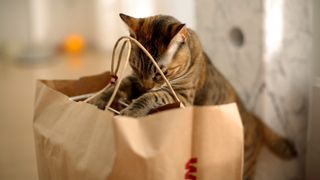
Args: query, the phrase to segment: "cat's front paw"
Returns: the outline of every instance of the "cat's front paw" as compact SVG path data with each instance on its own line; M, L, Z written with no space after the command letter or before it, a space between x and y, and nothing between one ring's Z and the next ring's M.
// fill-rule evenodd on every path
M105 100L102 98L98 96L99 97L96 97L88 101L87 103L92 104L96 106L100 109L104 110L107 103L106 100Z
M131 108L127 108L123 109L120 113L120 115L132 117L141 117L147 115L147 112L145 112L142 110Z

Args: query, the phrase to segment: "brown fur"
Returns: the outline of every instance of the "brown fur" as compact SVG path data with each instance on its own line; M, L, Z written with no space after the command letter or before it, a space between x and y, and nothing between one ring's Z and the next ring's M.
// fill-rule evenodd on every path
M120 14L121 19L129 26L130 35L138 40L151 54L156 60L171 83L180 100L186 105L215 105L236 102L244 125L245 145L244 179L252 179L254 174L255 166L262 145L266 144L272 152L284 159L291 159L297 155L296 151L291 142L277 134L269 128L255 115L247 111L233 87L213 65L204 51L198 38L194 31L186 28L186 26L171 16L165 16L159 15L146 18L133 18L123 14ZM149 111L163 105L175 102L174 98L162 79L159 75L149 59L139 48L133 45L130 60L130 64L134 72L121 83L118 95L132 103L128 107L121 111L122 115L134 116L134 117L146 115ZM105 107L107 101L113 89L109 89L101 95L90 102L102 109Z

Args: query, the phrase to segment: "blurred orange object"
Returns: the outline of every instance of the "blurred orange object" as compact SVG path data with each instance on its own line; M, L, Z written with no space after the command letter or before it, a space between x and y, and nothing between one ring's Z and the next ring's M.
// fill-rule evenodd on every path
M85 47L85 41L83 37L81 35L77 34L69 34L71 35L67 36L64 42L64 51L70 54L79 54L83 52Z

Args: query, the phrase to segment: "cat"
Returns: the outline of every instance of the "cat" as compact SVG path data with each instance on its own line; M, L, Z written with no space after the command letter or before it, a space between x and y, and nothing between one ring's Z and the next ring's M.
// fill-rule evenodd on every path
M124 14L120 14L121 19L125 22L129 30L130 36L136 39L147 49L157 62L168 79L179 98L184 105L217 105L236 102L243 122L245 143L243 148L245 149L243 179L253 179L254 175L257 158L261 148L265 144L275 154L283 159L291 159L297 156L297 152L292 142L287 139L280 136L264 124L260 118L247 110L233 87L216 68L211 62L203 49L199 39L194 31L188 28L172 16L160 15L152 16L144 18L135 18ZM130 101L130 105L121 111L122 115L137 117L146 115L151 110L176 101L160 75L152 63L144 53L133 42L132 47L132 53L129 61L134 73L122 81L117 95ZM112 87L88 102L97 106L103 110L113 90Z

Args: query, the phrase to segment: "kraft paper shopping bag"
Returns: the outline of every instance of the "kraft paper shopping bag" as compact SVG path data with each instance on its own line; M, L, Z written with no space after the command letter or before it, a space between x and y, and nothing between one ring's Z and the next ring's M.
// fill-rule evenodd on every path
M102 111L93 106L83 102L77 102L70 100L68 96L73 95L79 95L83 93L95 92L105 86L110 81L110 73L105 73L96 76L88 77L77 80L38 81L37 84L34 118L34 131L39 179L57 179L61 180L66 179L105 179L112 170L115 154L114 137L112 125L112 113L108 111Z
M140 180L165 179L175 180L186 179L242 179L243 137L241 121L235 104L203 107L190 107L164 111L140 118L132 118L120 116L114 116L111 112L99 110L95 106L82 102L76 102L69 99L69 95L76 95L93 92L107 84L109 79L106 73L98 76L86 77L87 81L80 80L62 81L49 80L38 82L35 106L34 129L39 176L39 179L120 179ZM97 89L93 88L96 81L100 82Z
M232 104L218 106L196 107L189 107L163 111L156 110L154 114L139 118L133 118L115 115L109 111L110 104L114 100L110 100L105 111L101 110L90 104L74 101L74 97L96 92L111 84L115 85L114 96L121 80L117 81L117 68L113 68L114 63L112 63L111 73L106 73L94 76L85 77L78 80L46 80L38 81L35 105L34 120L34 130L39 179L57 179L61 180L68 179L92 179L123 180L176 180L187 179L194 180L198 179L205 180L217 179L222 180L237 180L242 179L243 153L243 131L240 117L236 105ZM135 40L129 37L122 37L116 44L122 39L129 44L129 55L130 53L130 41L137 43L148 55L163 77L179 105L183 107L177 95L151 55ZM127 55L126 65L129 60Z
M225 180L242 179L243 147L242 124L235 104L227 104L229 105L200 107L189 107L182 109L177 109L159 113L141 118L133 118L118 116L114 118L117 156L116 157L114 167L109 179L115 180L117 179L148 180L161 180L166 179L170 180L191 179L209 180L214 179Z

